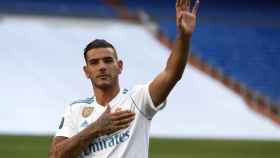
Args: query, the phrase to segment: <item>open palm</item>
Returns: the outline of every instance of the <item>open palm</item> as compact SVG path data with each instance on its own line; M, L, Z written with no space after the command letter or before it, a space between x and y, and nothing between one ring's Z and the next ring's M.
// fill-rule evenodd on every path
M191 10L191 1L189 0L177 0L176 3L176 17L177 25L179 29L183 34L187 36L191 36L195 29L196 23L196 17L199 5L199 0L196 1L194 6Z

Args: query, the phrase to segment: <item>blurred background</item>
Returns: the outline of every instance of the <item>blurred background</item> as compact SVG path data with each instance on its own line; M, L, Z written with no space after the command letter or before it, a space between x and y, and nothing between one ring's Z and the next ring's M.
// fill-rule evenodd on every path
M46 157L51 140L59 124L62 115L66 106L76 99L92 96L91 84L85 77L82 70L84 63L83 50L87 43L97 38L103 38L109 41L115 46L120 57L124 62L124 70L120 78L122 87L129 88L136 84L143 84L153 79L164 67L176 36L175 9L175 0L131 0L0 0L0 73L1 77L0 88L1 104L0 117L0 156L9 158L26 157ZM229 0L225 1L211 0L201 2L198 16L198 22L196 31L193 36L189 63L182 79L169 96L166 108L158 113L153 120L151 130L150 158L167 158L171 157L186 158L239 158L244 157L259 158L263 157L270 158L279 157L280 137L280 62L280 1L274 0L261 1L257 0Z

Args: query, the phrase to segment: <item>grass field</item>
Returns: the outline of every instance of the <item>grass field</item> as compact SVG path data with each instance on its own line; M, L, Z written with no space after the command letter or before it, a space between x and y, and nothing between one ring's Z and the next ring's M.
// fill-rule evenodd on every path
M280 158L280 142L274 141L254 141L212 140L198 140L182 139L178 140L172 139L151 139L150 158ZM14 136L0 135L0 158L40 158L47 157L47 153L49 146L51 142L51 137L47 136Z

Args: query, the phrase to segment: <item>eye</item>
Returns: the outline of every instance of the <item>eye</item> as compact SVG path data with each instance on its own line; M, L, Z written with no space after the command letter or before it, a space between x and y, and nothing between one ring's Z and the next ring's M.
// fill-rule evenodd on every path
M107 57L109 58L104 58L104 62L107 63L112 63L113 62L113 58L111 57Z
M98 60L94 59L90 60L89 63L90 65L94 65L98 64Z

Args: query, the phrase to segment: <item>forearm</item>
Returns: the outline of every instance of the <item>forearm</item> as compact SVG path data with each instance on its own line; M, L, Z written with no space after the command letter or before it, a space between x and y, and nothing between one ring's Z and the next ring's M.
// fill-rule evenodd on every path
M184 71L189 53L190 37L185 36L180 34L177 38L175 43L174 44L172 51L168 59L167 64L163 72L160 73L151 83L149 89L150 94L154 104L156 106L160 105L166 98L172 89L175 85L181 78Z
M195 29L196 21L196 16L199 5L199 0L197 0L192 10L191 8L191 4L190 0L176 0L176 22L179 32L179 34L173 46L173 48L167 62L165 69L153 80L149 86L150 95L155 106L159 105L166 99L170 92L178 81L182 78L183 73L186 66L189 54L190 44L191 38L193 33Z
M50 153L50 158L77 158L82 152L92 141L92 140L98 136L98 130L94 123L89 126L76 135L70 138L64 140L54 145Z
M169 73L172 80L177 81L181 78L188 60L190 43L191 37L189 36L187 36L181 33L180 32L175 42L170 55L167 62L167 67L166 65L165 71Z
M111 113L111 108L108 104L107 108L99 118L93 123L92 123L87 127L76 135L70 138L62 137L55 137L53 144L50 151L49 158L77 158L82 152L84 150L88 147L93 140L94 139L100 136L111 134L119 130L123 129L128 128L130 124L134 119L135 113L132 112L128 110L117 112Z

